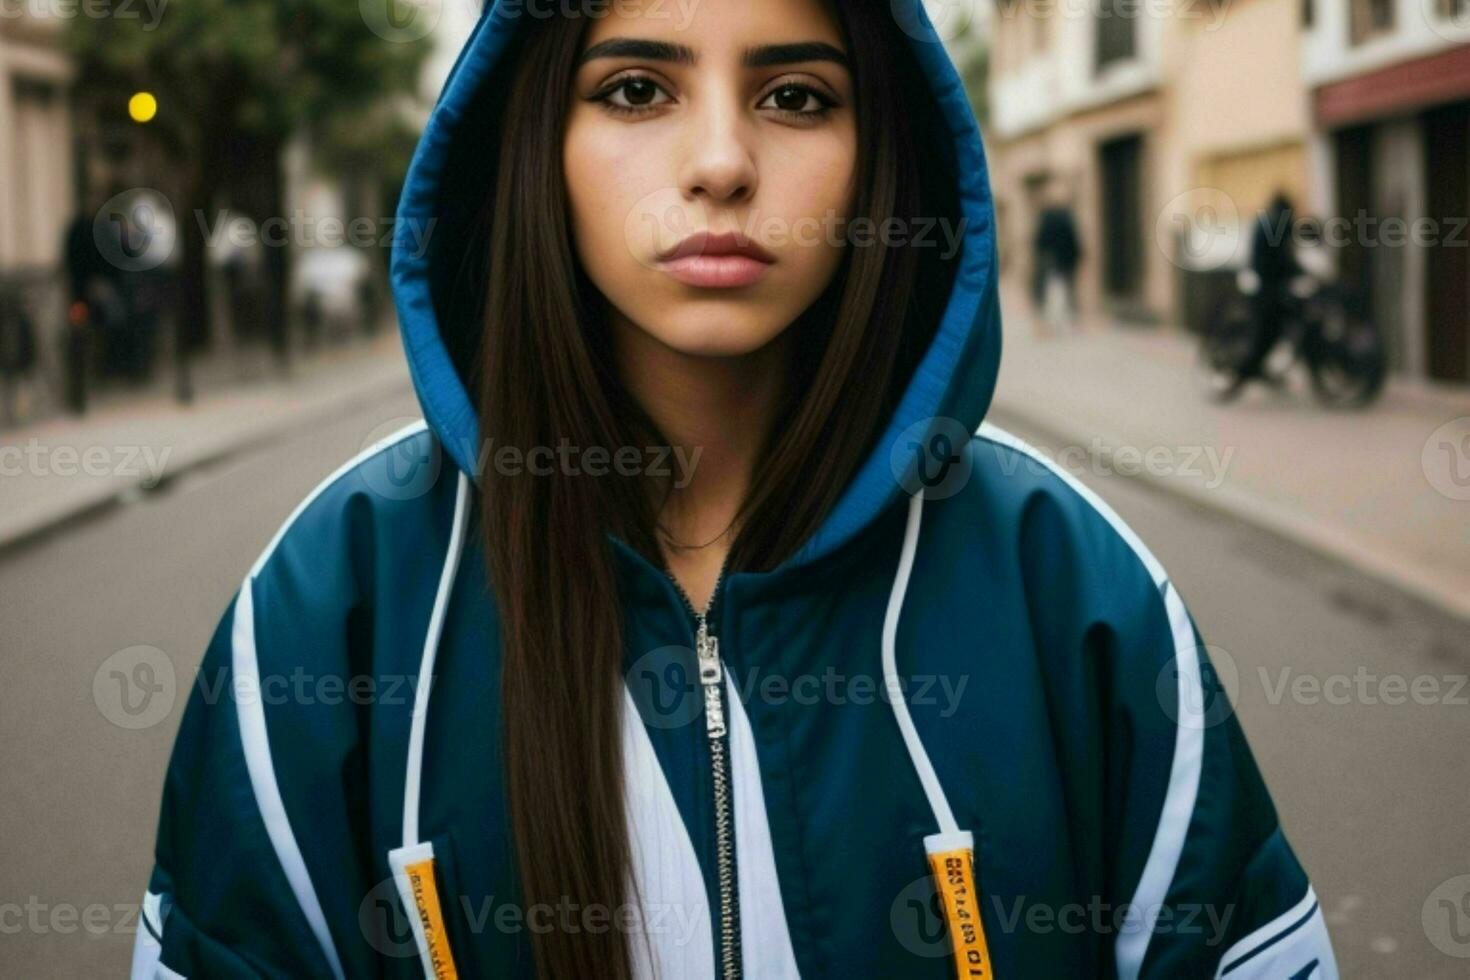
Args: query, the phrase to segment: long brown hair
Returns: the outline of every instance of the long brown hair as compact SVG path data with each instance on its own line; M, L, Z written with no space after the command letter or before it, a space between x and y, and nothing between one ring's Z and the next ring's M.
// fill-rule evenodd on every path
M624 643L618 576L609 534L661 565L653 529L659 497L640 477L507 476L488 466L482 473L483 539L500 621L505 768L510 822L523 901L614 909L627 900L630 858L624 803L620 729ZM572 248L561 158L565 119L545 107L567 105L576 55L589 17L561 16L530 26L507 77L495 170L479 220L484 327L476 362L482 437L502 446L642 447L653 427L614 375L602 299L578 265ZM954 269L933 247L849 246L833 283L797 323L792 403L757 467L727 569L760 572L778 566L818 527L875 441L933 333ZM887 218L956 220L958 208L944 158L951 142L928 94L901 105L904 94L928 93L884 2L852 0L836 4L855 77L859 163L854 213L880 226ZM597 932L538 931L533 939L539 972L544 977L630 976L630 936L615 928ZM921 144L930 147L922 170L915 153Z

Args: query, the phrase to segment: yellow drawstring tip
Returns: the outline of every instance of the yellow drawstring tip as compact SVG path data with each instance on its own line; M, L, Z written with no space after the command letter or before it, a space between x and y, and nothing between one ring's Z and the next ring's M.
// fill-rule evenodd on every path
M426 977L432 980L457 980L458 973L448 940L443 907L440 898L432 844L426 842L389 851L389 861L400 896L410 920Z
M980 897L976 887L973 868L973 835L967 831L931 835L925 838L926 853L940 898L955 959L957 980L993 980L994 973L981 918Z

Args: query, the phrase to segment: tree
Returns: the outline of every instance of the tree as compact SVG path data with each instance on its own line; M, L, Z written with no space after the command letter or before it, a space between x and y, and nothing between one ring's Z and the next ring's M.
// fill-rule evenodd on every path
M963 29L947 43L977 119L982 128L988 124L989 28L994 12L982 22L979 15L984 11L977 7L976 18L968 22Z
M80 68L79 88L109 91L144 89L157 95L159 110L149 129L177 166L179 238L182 249L181 339L209 336L204 227L214 227L213 209L223 187L256 187L263 212L256 218L283 217L282 150L295 132L340 130L345 119L370 116L386 102L413 94L427 46L419 31L383 29L410 23L416 9L403 0L383 0L382 19L370 26L365 16L372 4L337 0L174 0L153 20L138 16L133 0L105 0L114 15L73 18L69 26L70 45ZM289 249L269 248L272 327L284 342Z

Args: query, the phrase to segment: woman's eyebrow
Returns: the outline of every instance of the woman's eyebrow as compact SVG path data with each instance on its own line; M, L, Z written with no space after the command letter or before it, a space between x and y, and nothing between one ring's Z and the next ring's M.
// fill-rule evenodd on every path
M743 54L742 62L745 67L758 68L805 62L830 61L844 68L849 68L847 56L838 48L826 42L812 41L760 46L747 49Z
M698 63L698 53L693 49L684 45L648 39L620 37L593 44L577 58L577 67L599 58L635 58L693 66ZM825 42L812 41L758 46L746 49L742 54L742 65L748 68L760 68L814 61L829 61L848 69L849 65L846 55L837 47Z
M590 46L577 58L577 67L599 58L636 58L645 60L664 61L694 66L698 59L695 50L684 45L652 40L626 37L616 37Z

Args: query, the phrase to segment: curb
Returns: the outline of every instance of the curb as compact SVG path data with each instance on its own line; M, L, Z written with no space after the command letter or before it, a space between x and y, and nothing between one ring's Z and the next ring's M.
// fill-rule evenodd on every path
M396 392L413 390L407 373L360 386L326 403L190 452L186 451L173 454L156 482L149 483L147 475L121 477L71 495L56 507L23 515L15 520L0 520L0 558L32 545L71 524L103 514L136 494L153 492L163 489L183 475L261 446L301 429L332 421L375 403Z
M1125 479L1133 479L1211 510L1250 524L1385 583L1447 615L1470 622L1470 594L1445 585L1440 576L1418 564L1386 554L1379 548L1355 539L1351 531L1328 525L1225 485L1208 489L1142 470L1132 473L1121 472L1114 466L1110 472ZM1110 465L1111 450L1096 452L1083 444L1083 437L1068 434L1015 408L996 402L992 411L1056 442L1082 447L1090 459Z

